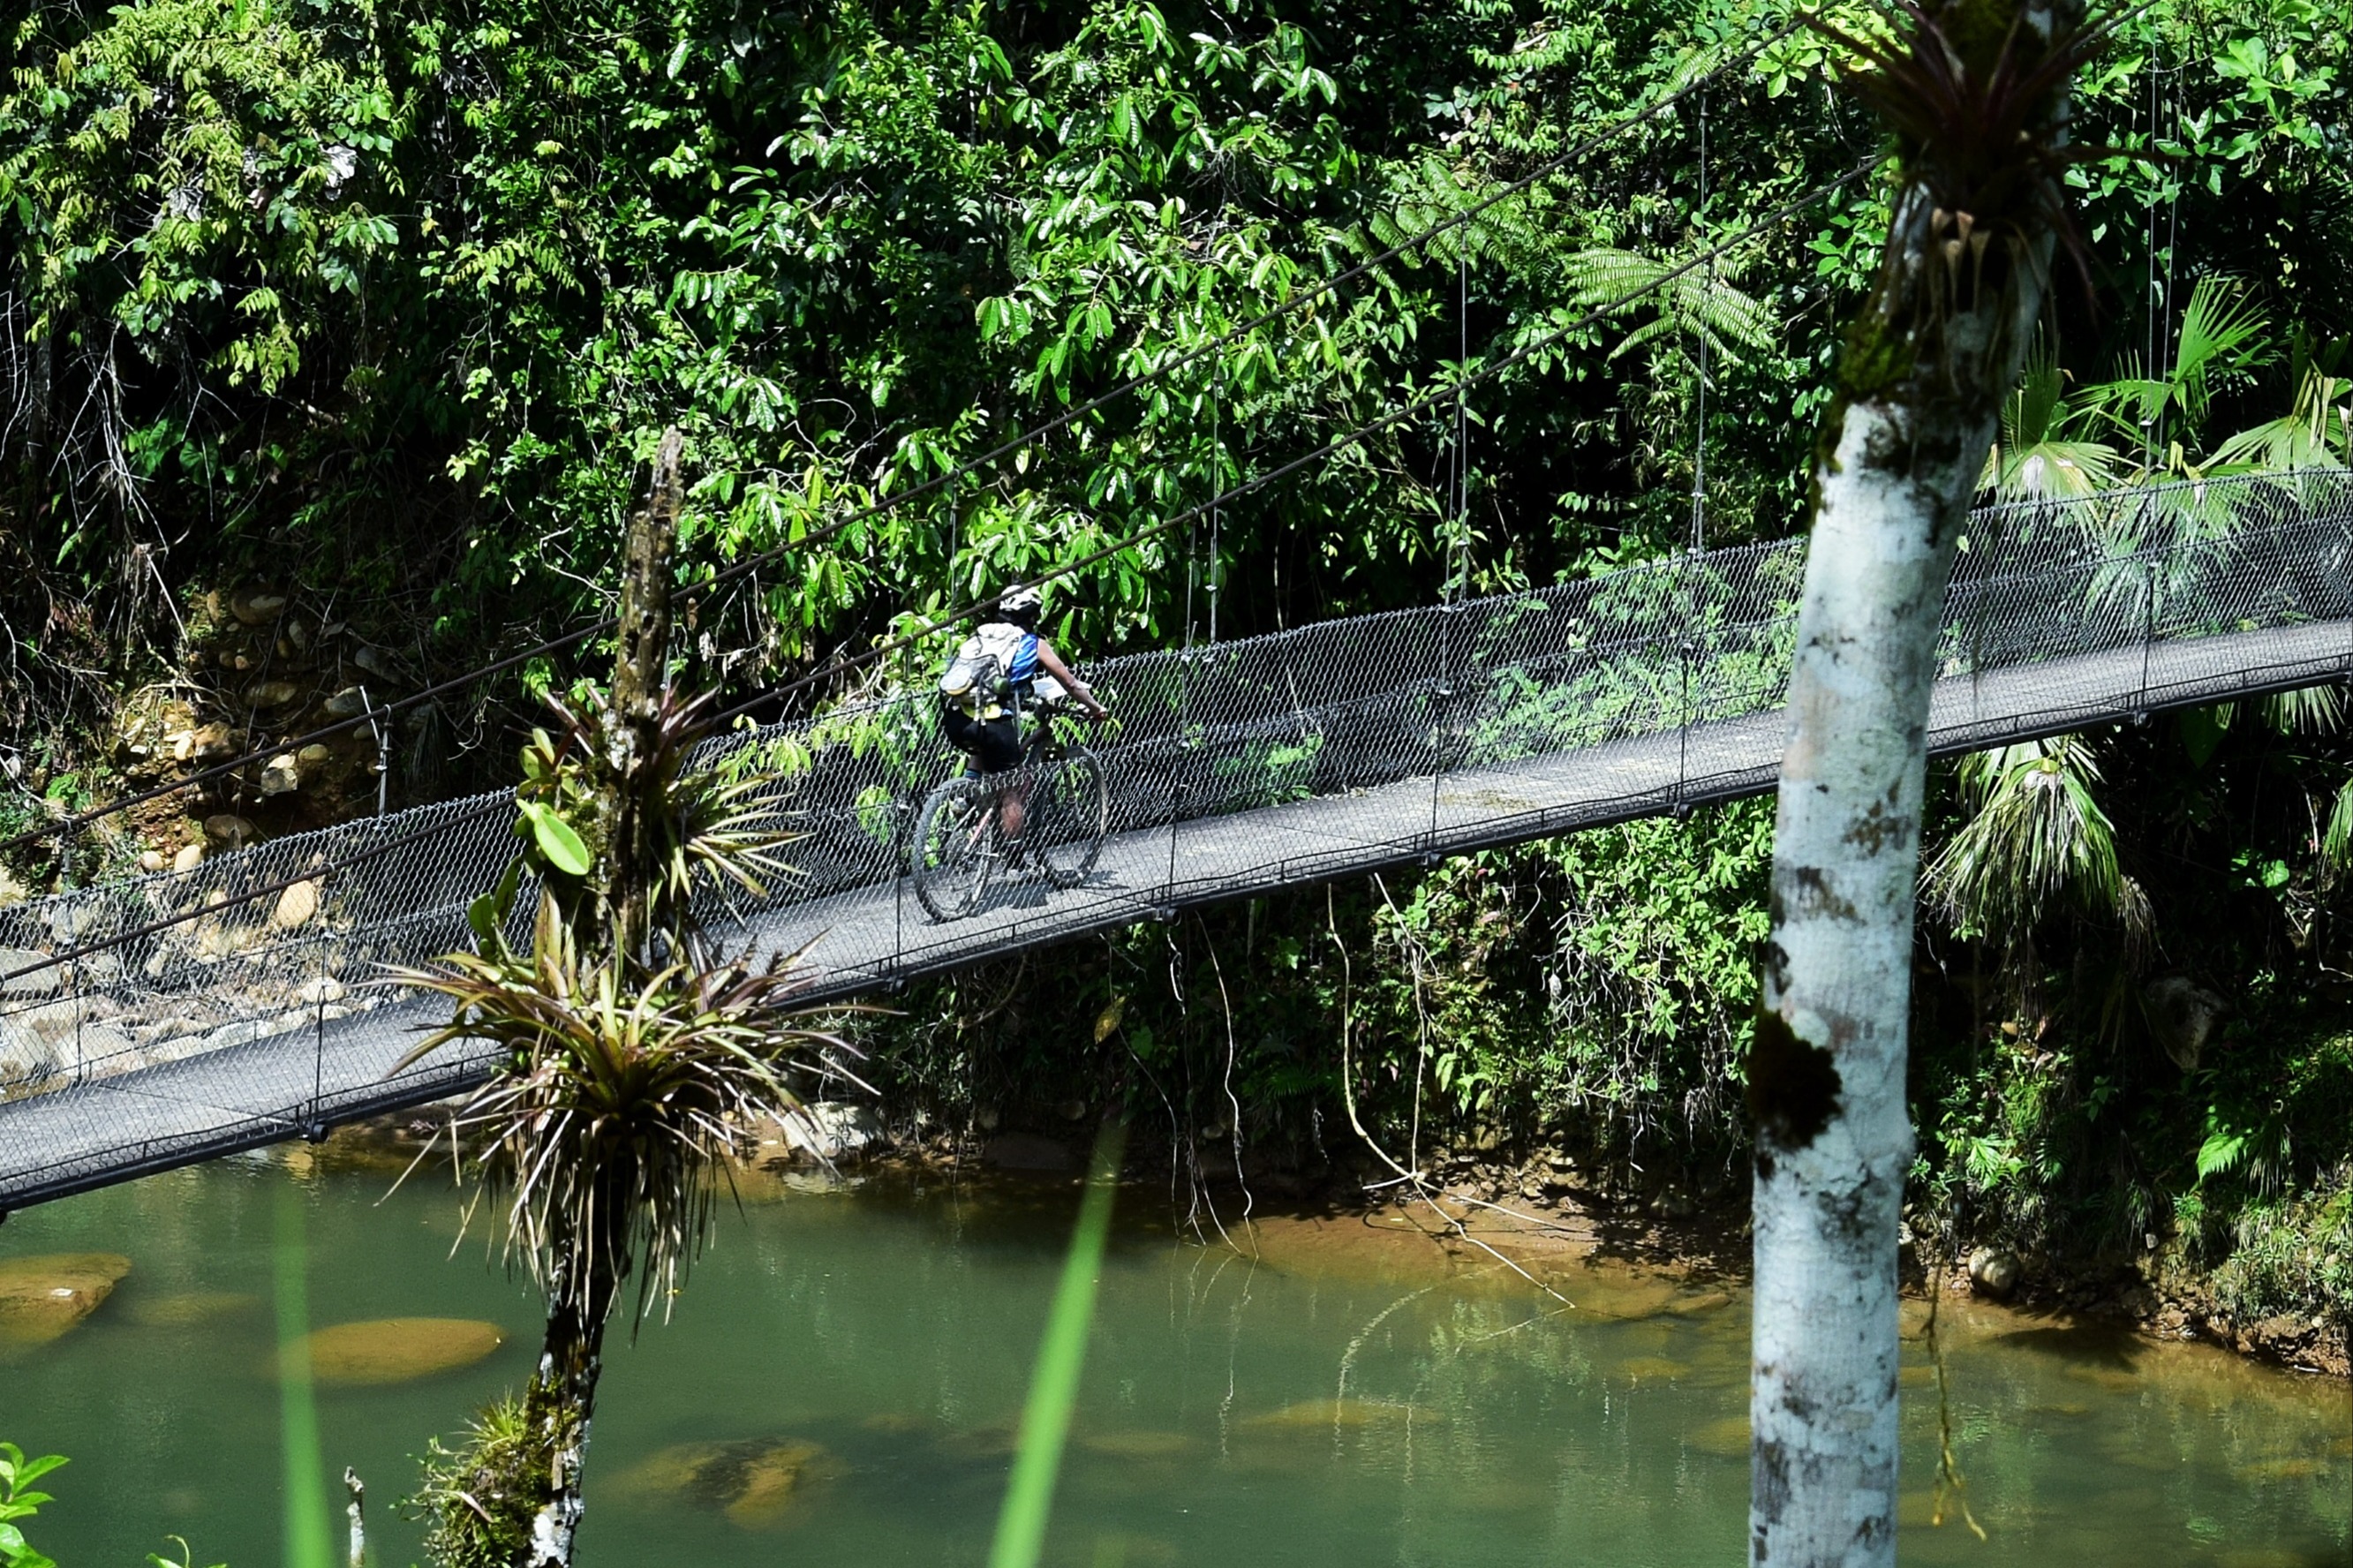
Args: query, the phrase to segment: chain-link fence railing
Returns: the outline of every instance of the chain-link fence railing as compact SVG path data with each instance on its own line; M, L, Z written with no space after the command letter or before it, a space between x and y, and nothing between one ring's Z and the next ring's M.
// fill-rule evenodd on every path
M758 899L713 895L709 913L722 938L763 952L807 951L818 994L843 995L997 952L1217 900L1767 788L1778 766L1804 547L1792 541L1664 559L1574 584L1106 661L1089 670L1117 721L1093 742L1110 806L1102 852L1078 886L1010 878L966 919L937 921L908 891L909 839L919 805L961 762L941 739L936 696L919 689L715 743L760 773L792 830L791 869ZM385 963L416 963L470 941L464 912L513 853L509 798L492 794L279 840L198 864L0 909L0 1206L430 1097L465 1081L480 1064L450 1056L386 1079L430 1009L363 984ZM2235 479L1981 511L1972 520L1949 592L1931 743L1949 751L2070 729L2147 710L2341 679L2353 670L2353 478L2327 472Z

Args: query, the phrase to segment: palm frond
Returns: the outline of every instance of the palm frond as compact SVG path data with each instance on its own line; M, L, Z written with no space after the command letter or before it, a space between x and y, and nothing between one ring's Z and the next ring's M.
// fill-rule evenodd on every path
M2261 700L2260 710L2265 723L2280 735L2319 735L2336 733L2342 722L2342 701L2338 689L2333 685L2316 685L2274 693Z
M2221 443L2212 453L2212 463L2264 471L2342 470L2353 462L2353 413L2334 406L2334 397L2345 383L2307 366L2287 415L2242 431Z
M2027 359L2018 385L2001 405L1999 440L1989 454L1978 489L1993 490L2001 500L2083 498L2114 487L2119 454L2105 443L2073 437L2074 430L2087 419L2088 410L2071 408L2065 392L2066 378L2047 340L2038 340Z
M2197 280L2179 330L2171 379L2177 398L2194 419L2202 419L2213 374L2245 369L2267 356L2268 317L2239 279L2211 274Z
M2114 829L2092 793L2101 775L2089 746L2081 737L2064 736L1971 754L1961 765L1962 788L1978 802L1976 810L1924 872L1925 888L1955 926L2011 941L2020 939L2064 898L2088 910L2130 915L2129 900L2116 854Z
M2321 840L2324 860L2335 870L2353 869L2353 777L2349 777L2335 797Z

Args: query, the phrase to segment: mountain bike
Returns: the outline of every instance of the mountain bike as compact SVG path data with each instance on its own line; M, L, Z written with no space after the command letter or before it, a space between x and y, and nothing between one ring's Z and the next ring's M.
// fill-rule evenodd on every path
M917 816L909 868L918 899L935 920L945 921L968 916L981 908L993 884L1031 871L1060 889L1083 884L1100 858L1108 825L1108 798L1102 764L1089 746L1056 723L1052 705L1040 702L1039 722L1026 742L1018 767L986 774L968 758L962 772L930 792ZM1001 829L1001 803L1017 790L1024 793L1023 831L1009 839Z

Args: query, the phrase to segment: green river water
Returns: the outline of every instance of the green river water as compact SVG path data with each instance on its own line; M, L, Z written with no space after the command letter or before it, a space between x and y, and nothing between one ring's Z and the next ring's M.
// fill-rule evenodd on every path
M1545 1273L1573 1310L1495 1270L1467 1269L1372 1222L1278 1220L1257 1232L1260 1258L1171 1238L1167 1192L1124 1196L1045 1556L1081 1568L1173 1564L1729 1565L1744 1560L1746 1298L1562 1261ZM47 1344L0 1344L0 1437L73 1456L30 1535L67 1568L128 1568L180 1534L204 1564L313 1568L320 1520L340 1559L343 1467L368 1481L376 1564L415 1563L421 1531L390 1507L415 1482L415 1455L528 1368L536 1301L459 1231L454 1196L422 1181L389 1198L381 1170L319 1165L306 1155L216 1163L19 1214L0 1229L0 1267L37 1255L100 1252L127 1256L132 1268L96 1312ZM776 1186L723 1217L671 1320L616 1336L596 1423L583 1560L589 1564L977 1564L985 1561L1023 1395L1077 1196L1069 1184ZM1965 1306L1948 1317L1954 1439L1985 1543L1957 1521L1928 1524L1938 1407L1925 1351L1907 1351L1902 1554L1907 1562L2060 1564L2064 1568L2343 1568L2353 1560L2353 1395L2344 1384L2261 1370L2228 1358ZM314 1404L283 1395L273 1352L290 1312L312 1329L397 1316L488 1320L507 1338L486 1361L414 1381L347 1386L323 1364ZM289 1510L290 1430L293 1474L316 1484Z

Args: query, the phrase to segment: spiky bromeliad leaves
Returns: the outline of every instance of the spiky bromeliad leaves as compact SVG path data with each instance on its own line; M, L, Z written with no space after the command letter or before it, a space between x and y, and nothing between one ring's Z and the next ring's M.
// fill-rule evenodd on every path
M586 961L553 900L542 901L530 953L448 954L431 968L394 970L392 981L442 995L455 1004L453 1019L411 1051L401 1068L458 1039L489 1040L504 1053L502 1067L452 1119L452 1142L470 1142L481 1184L505 1197L508 1257L522 1260L548 1299L543 1352L522 1399L522 1439L503 1443L508 1513L530 1517L529 1539L506 1541L508 1564L568 1563L582 1506L578 1478L585 1457L605 1328L626 1284L634 1279L638 1317L673 1296L707 1236L716 1194L740 1129L796 1103L785 1076L794 1054L814 1048L837 1073L843 1042L811 1025L794 999L808 984L784 960L765 970L674 966L647 975L624 953ZM439 1531L490 1552L461 1500L440 1509ZM479 1441L455 1462L478 1468L494 1457Z
M2042 39L2022 26L2022 8L1942 4L1934 16L1915 0L1902 0L1901 9L1911 24L1906 50L1865 41L1813 15L1806 25L1849 50L1871 68L1848 71L1847 83L1892 132L1907 177L1932 200L1931 227L1943 265L1925 279L1941 313L1972 310L1984 289L2003 289L2012 270L2030 270L2044 287L2042 237L2052 237L2076 267L2087 298L2092 292L2088 251L2063 194L2067 165L2121 155L2114 148L2067 144L2063 114L2053 114L2076 68L2091 58L2115 22L2081 26ZM1900 252L1891 247L1889 262L1900 265Z
M548 1300L542 1356L512 1420L493 1410L458 1453L437 1456L423 1499L448 1563L566 1568L584 1505L581 1482L606 1327L624 1287L634 1278L638 1315L674 1294L707 1236L718 1180L741 1131L797 1103L784 1074L797 1051L817 1047L822 1072L843 1077L844 1045L809 1024L792 956L760 969L710 959L693 906L699 890L723 883L761 893L760 874L783 869L771 852L785 840L762 773L732 776L694 761L709 700L667 688L636 705L598 693L578 710L557 703L561 739L539 731L525 749L515 831L524 847L470 913L480 950L390 973L389 983L437 994L455 1004L449 1022L427 1037L395 1071L459 1039L489 1041L504 1054L497 1070L452 1119L453 1145L471 1136L481 1188L505 1195L508 1257L524 1261ZM542 880L527 952L512 942L506 926L526 868ZM498 1493L498 1510L486 1510L467 1477Z
M577 708L549 699L561 724L557 735L537 730L522 752L515 834L524 844L519 865L534 871L577 941L593 931L608 931L636 957L655 936L669 940L672 959L700 958L701 933L692 901L697 885L732 885L756 898L766 892L762 879L787 869L774 852L792 837L770 798L774 781L759 773L731 777L720 765L696 763L696 748L711 732L712 692L690 697L665 687L654 710L653 745L622 784L640 819L654 827L646 910L636 913L618 908L607 850L613 832L605 797L597 788L597 763L610 752L607 737L620 721L609 699L598 691ZM473 921L485 943L496 943L517 884L512 873Z

